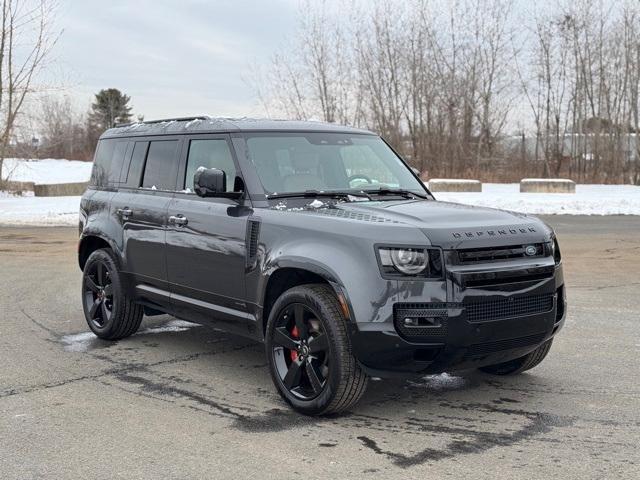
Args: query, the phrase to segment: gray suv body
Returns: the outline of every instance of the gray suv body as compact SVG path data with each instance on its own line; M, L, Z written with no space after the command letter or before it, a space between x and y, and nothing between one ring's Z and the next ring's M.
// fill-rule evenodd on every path
M349 409L364 392L368 376L428 374L457 369L479 368L491 374L514 374L534 367L545 357L565 318L566 304L560 252L553 230L537 218L517 213L437 201L408 166L379 136L367 131L325 123L197 117L126 125L106 131L98 143L91 183L81 201L79 263L83 273L82 299L88 325L101 338L118 339L135 333L144 314L166 313L194 322L205 323L264 342L271 375L279 392L288 403L305 414L321 414Z

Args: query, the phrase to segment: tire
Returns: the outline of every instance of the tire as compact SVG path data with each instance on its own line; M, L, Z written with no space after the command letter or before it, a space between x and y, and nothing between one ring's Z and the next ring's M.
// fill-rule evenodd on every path
M484 372L495 375L515 375L531 369L541 363L547 355L552 345L553 339L550 339L531 352L522 357L499 364L482 367L479 369Z
M283 399L295 410L306 415L322 415L336 413L350 409L362 397L368 382L368 377L360 368L352 353L345 319L333 290L328 285L310 284L290 288L279 297L271 310L267 325L265 343L267 357L273 382Z
M93 252L86 261L83 271L82 284L82 297L84 314L88 325L95 335L102 339L109 340L117 340L130 336L138 330L143 316L143 307L137 304L126 294L119 270L118 261L110 249L100 249Z

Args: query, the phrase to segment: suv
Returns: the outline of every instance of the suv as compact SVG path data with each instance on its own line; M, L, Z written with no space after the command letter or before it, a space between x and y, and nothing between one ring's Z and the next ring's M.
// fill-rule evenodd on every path
M88 326L100 338L117 341L137 331L143 316L164 313L193 322L204 323L263 342L272 379L279 393L294 409L306 414L325 414L349 409L363 394L369 376L414 375L473 368L497 375L517 374L538 365L548 353L554 336L564 323L566 307L560 252L553 230L539 219L523 214L436 201L415 173L380 137L368 131L324 123L201 117L129 124L107 130L98 143L90 186L82 197L80 215L79 265L83 272L82 301Z

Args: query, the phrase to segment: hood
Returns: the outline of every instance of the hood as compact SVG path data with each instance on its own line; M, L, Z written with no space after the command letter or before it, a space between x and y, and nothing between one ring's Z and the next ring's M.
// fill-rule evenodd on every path
M446 249L509 245L544 242L550 240L552 231L543 221L531 216L509 211L438 201L404 200L400 201L337 203L335 207L342 210L372 214L417 227L425 234L432 244Z

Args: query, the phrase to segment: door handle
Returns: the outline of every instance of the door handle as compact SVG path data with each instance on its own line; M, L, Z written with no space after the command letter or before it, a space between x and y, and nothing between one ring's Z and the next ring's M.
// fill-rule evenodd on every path
M124 219L128 218L129 217L133 214L133 212L130 208L126 207L122 208L118 208L115 212L119 215Z
M169 217L169 223L174 224L179 227L182 226L187 225L188 221L188 219L183 215L179 214L179 215Z

